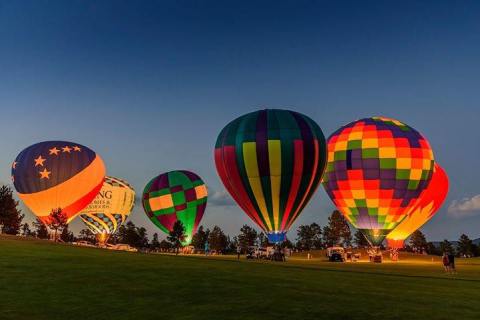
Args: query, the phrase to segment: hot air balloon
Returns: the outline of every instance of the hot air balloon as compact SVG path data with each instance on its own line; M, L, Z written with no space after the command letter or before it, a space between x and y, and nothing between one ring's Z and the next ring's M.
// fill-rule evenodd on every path
M60 208L67 217L69 223L75 217L77 213L88 205L95 197L101 188L105 175L105 167L101 158L92 150L80 144L64 141L47 141L35 144L23 150L16 158L12 165L12 180L19 197L30 210L44 223L48 221L49 214L54 210Z
M270 242L275 243L284 241L288 230L310 200L320 182L326 161L326 149L324 136L319 126L310 118L302 114L290 110L267 109L246 114L232 121L222 130L217 139L215 150L215 160L217 171L225 187L237 203L258 226L265 231Z
M180 241L185 246L190 244L202 218L207 204L207 188L205 184L199 176L192 172L184 170L178 170L165 173L154 178L145 186L143 194L143 206L146 214L153 223L164 232L168 234L172 230L176 221L181 221L185 229L185 238Z
M323 179L323 184L328 195L347 220L364 234L372 246L377 247L382 243L386 235L402 221L430 182L434 166L434 156L428 142L419 132L407 125L397 120L381 117L373 117L352 122L340 128L330 136L327 143L328 155L328 163Z
M406 218L387 235L387 242L389 247L393 249L398 249L403 248L404 242L409 236L432 218L440 208L446 198L448 191L448 177L443 169L437 164L435 164L433 176L428 186L422 193L418 201L408 214Z
M81 211L80 218L89 229L96 235L99 245L105 244L111 234L115 233L119 227L123 224L133 208L135 201L135 191L127 182L118 178L107 176L100 191L92 202L86 208Z

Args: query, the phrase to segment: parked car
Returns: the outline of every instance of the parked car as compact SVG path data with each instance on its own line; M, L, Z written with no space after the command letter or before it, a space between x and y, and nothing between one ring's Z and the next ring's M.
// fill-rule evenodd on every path
M327 248L327 256L330 262L345 262L346 260L345 249L342 247L331 247Z

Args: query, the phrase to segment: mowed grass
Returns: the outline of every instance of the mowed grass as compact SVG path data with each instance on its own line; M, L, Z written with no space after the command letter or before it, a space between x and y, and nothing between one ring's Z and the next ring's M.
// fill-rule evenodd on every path
M312 260L306 260L301 255L293 257L286 263L261 262L242 260L238 261L233 257L217 257L175 256L119 252L51 243L47 241L24 240L14 237L0 237L0 319L239 319L480 319L480 260L459 261L457 275L445 275L438 261L431 262L431 257L405 258L399 263L372 264L363 262L339 264L325 262L317 253Z

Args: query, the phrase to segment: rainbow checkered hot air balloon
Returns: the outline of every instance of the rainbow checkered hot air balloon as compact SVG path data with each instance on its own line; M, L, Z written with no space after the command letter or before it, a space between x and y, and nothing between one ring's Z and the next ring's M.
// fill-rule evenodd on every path
M117 178L107 176L100 191L92 202L86 208L81 211L80 218L89 229L96 235L98 243L101 245L107 241L111 234L115 233L120 226L124 223L127 217L131 212L135 203L135 192L132 186L124 180Z
M373 246L379 246L383 241L386 235L402 221L417 201L421 193L428 185L432 177L434 165L434 156L427 140L416 130L397 120L381 117L371 117L352 122L342 127L332 134L327 141L328 161L323 180L323 184L327 193L337 207L351 224L362 232Z
M101 188L105 177L105 167L101 158L92 150L80 144L64 141L47 141L35 144L23 150L16 158L12 165L12 180L19 197L30 210L43 222L47 222L48 217L52 210L60 208L66 214L69 223L75 217L77 213L88 205L95 197Z
M253 221L266 232L270 242L277 243L285 240L287 232L295 220L310 200L320 182L325 165L326 157L325 138L319 126L310 118L297 112L286 110L271 109L253 112L242 116L234 120L225 127L218 136L215 148L215 160L217 171L225 187L238 204Z
M403 248L405 239L431 219L438 211L446 198L448 191L448 177L445 171L437 164L435 164L434 172L431 180L427 188L422 193L419 199L413 208L411 209L406 218L387 235L387 242L389 247L397 249Z
M158 176L153 179L145 186L143 194L143 205L145 212L151 221L166 234L173 230L173 226L177 220L181 221L185 229L185 238L181 241L184 246L190 244L202 218L207 204L207 188L205 184L199 176L192 172L184 170L178 170L165 173Z

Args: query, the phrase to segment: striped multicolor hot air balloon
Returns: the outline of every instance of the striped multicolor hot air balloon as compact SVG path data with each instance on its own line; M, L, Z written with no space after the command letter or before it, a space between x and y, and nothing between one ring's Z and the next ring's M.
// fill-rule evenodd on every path
M143 193L143 205L145 212L151 221L166 234L173 230L173 227L176 221L181 221L185 229L185 238L181 240L183 246L190 244L202 218L207 204L207 188L205 184L199 176L192 172L184 170L166 172L158 176L151 180L146 186Z
M448 191L448 177L445 171L437 164L435 164L434 172L431 180L427 188L423 192L415 205L408 214L406 218L391 232L387 236L388 247L396 249L403 248L405 239L431 219L438 211L446 198Z
M87 206L95 197L101 188L105 175L105 167L103 161L94 151L80 144L64 141L47 141L32 145L21 152L16 158L12 165L12 180L20 198L31 211L43 222L47 222L48 217L52 210L61 208L70 222L78 212Z
M373 117L352 122L340 128L328 138L328 163L323 180L323 184L329 196L348 221L362 232L373 246L379 246L383 241L388 233L392 230L401 222L418 199L420 195L430 182L434 166L434 156L428 142L418 131L397 120L381 117Z
M124 223L127 217L131 212L135 203L135 191L127 182L121 179L107 176L100 191L92 202L86 208L81 211L80 218L84 223L96 236L99 244L105 243L111 234L115 233L120 226Z
M266 232L270 242L276 243L285 240L286 233L304 208L314 193L321 179L326 160L325 138L319 126L311 119L304 115L293 111L273 109L253 112L242 116L229 123L221 132L217 140L215 148L215 160L217 171L225 187L238 204L254 222Z

